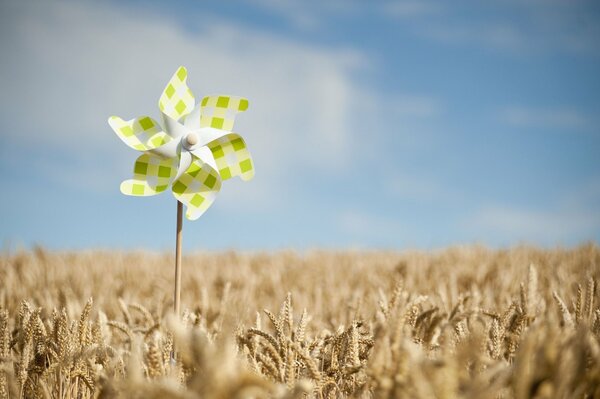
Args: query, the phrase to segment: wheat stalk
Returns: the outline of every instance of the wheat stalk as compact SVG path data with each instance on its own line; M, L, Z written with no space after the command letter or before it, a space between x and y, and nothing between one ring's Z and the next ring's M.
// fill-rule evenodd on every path
M596 265L600 256L599 247L591 245L571 250L542 250L524 247L493 251L478 247L453 248L435 253L318 253L300 256L292 253L268 254L198 254L189 258L203 267L190 269L183 324L169 318L172 296L161 291L161 283L172 277L162 273L171 256L141 254L26 252L0 256L0 398L55 398L158 397L222 399L235 397L324 399L331 398L402 397L418 398L598 397L600 310L597 304ZM276 300L281 305L276 313L255 311ZM80 299L83 292L93 292L96 303ZM176 359L169 357L175 340L181 355ZM82 265L87 273L72 274L72 264ZM307 306L295 315L293 305Z

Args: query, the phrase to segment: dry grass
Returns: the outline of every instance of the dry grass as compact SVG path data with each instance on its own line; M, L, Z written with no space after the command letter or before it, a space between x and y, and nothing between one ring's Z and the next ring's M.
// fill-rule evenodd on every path
M434 253L410 252L400 253L314 252L301 255L290 252L271 254L198 254L184 258L183 306L186 310L181 321L171 316L172 255L102 252L54 253L41 250L3 255L0 259L0 398L40 397L45 398L132 397L155 398L307 398L600 398L600 304L597 283L600 277L600 247L588 245L570 250L544 250L522 247L496 252L479 247L457 247ZM177 348L177 360L171 359L171 348Z

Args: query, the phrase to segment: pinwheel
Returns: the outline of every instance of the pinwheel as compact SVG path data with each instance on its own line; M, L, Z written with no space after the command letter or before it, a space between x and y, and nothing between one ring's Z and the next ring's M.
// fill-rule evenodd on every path
M134 196L149 196L158 194L170 188L177 201L177 234L176 257L175 310L179 314L179 296L181 252L182 204L186 205L186 217L191 220L199 218L213 203L223 181L239 175L242 180L250 180L254 175L253 161L242 137L232 131L236 115L248 109L248 101L244 98L224 95L206 96L195 107L195 99L187 84L187 70L180 66L168 83L159 100L159 107L162 118L162 125L147 115L126 121L116 116L109 117L108 123L122 141L133 149L143 152L135 162L132 179L123 181L120 187L122 194Z
M221 182L235 176L239 176L244 180L250 180L254 174L253 162L242 137L232 131L236 114L247 109L248 101L242 97L222 96L208 96L203 98L198 107L195 107L194 96L186 84L187 70L181 66L172 77L162 94L159 101L163 124L162 126L150 117L144 116L127 121L115 116L109 118L109 124L118 136L129 146L144 153L135 162L133 179L124 181L120 187L122 194L137 196L149 196L158 194L166 190L171 186L172 192L176 199L187 206L186 217L194 221L210 207L221 187Z

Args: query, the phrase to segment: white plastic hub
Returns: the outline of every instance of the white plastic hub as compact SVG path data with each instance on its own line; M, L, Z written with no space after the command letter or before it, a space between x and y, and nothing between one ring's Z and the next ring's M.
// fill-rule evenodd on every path
M188 133L185 140L190 147L196 145L198 142L198 138L197 134L192 132L193 133Z

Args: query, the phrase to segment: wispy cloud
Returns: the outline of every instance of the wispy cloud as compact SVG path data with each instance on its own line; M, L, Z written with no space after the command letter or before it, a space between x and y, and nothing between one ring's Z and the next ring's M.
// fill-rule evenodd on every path
M390 242L390 238L398 239L402 234L399 224L395 221L389 218L385 218L366 211L363 209L344 209L339 211L336 217L336 222L340 234L352 240L356 240L365 242L378 241Z
M382 13L388 17L399 18L410 18L438 13L443 9L442 5L436 2L425 0L399 0L395 1L390 1L380 5Z
M540 211L532 209L518 209L500 206L490 206L480 210L470 222L472 228L478 232L478 237L499 241L505 244L511 244L520 241L543 243L547 245L558 244L571 244L585 239L589 240L598 239L597 235L600 230L600 213L596 210L574 210Z
M246 0L246 2L276 15L288 21L290 25L302 31L308 31L313 32L324 28L327 20L333 16L360 16L365 6L360 0L332 0L324 1L288 0L284 1L274 0Z
M420 18L411 25L417 34L448 45L469 45L526 55L550 53L587 54L600 54L600 44L596 38L600 35L600 27L597 23L598 11L590 2L536 1L492 1L485 4L496 12L490 15L473 15L484 10L475 8L468 2L456 2L450 7L436 9L436 13L425 13L412 15Z
M443 110L441 101L437 98L431 96L419 95L398 94L388 101L392 112L399 117L420 118L427 118L439 115Z
M577 190L566 193L555 201L554 206L542 208L522 207L498 204L492 204L482 207L471 216L465 223L465 227L480 238L505 244L510 244L520 241L536 242L548 245L565 244L569 245L585 240L600 240L600 184L600 179L597 178L584 185Z
M527 34L517 27L507 23L495 23L478 26L471 24L456 24L458 25L447 24L443 25L437 24L422 27L421 31L425 36L438 41L449 44L455 44L480 45L487 48L517 51L522 51L529 45L530 39Z
M386 187L386 192L394 198L411 201L422 204L428 204L432 202L437 202L442 198L447 203L455 200L460 197L457 193L440 183L429 178L400 173L396 173L392 176L388 176L385 181Z
M144 114L158 116L157 99L169 75L182 63L190 70L190 84L197 96L221 92L246 95L255 109L239 118L237 129L244 134L257 161L257 182L245 190L261 190L254 196L265 199L265 192L282 189L290 171L298 168L336 170L343 168L353 156L352 124L357 114L360 89L351 77L352 73L364 67L366 57L353 50L322 48L311 46L211 17L203 21L201 32L187 32L174 21L147 10L133 18L117 5L61 1L49 3L42 2L13 4L10 18L2 17L3 33L0 45L12 54L1 63L0 76L4 92L12 95L0 97L0 115L5 123L1 135L5 143L15 149L27 149L31 155L41 151L56 154L52 162L73 162L66 167L41 168L41 173L60 173L59 181L84 182L81 176L99 176L108 157L123 170L124 179L135 154L123 149L106 123L107 116L114 114L127 118ZM72 177L62 175L72 170ZM105 179L95 179L99 185ZM64 154L81 154L74 157Z
M249 3L267 10L284 18L292 24L293 26L302 30L307 30L311 31L320 28L322 22L317 12L315 12L312 8L304 6L303 2L293 1L263 0L248 0Z
M580 129L590 126L590 118L580 111L573 107L546 107L548 108L517 106L503 108L499 113L501 120L513 126L533 128L566 129Z

